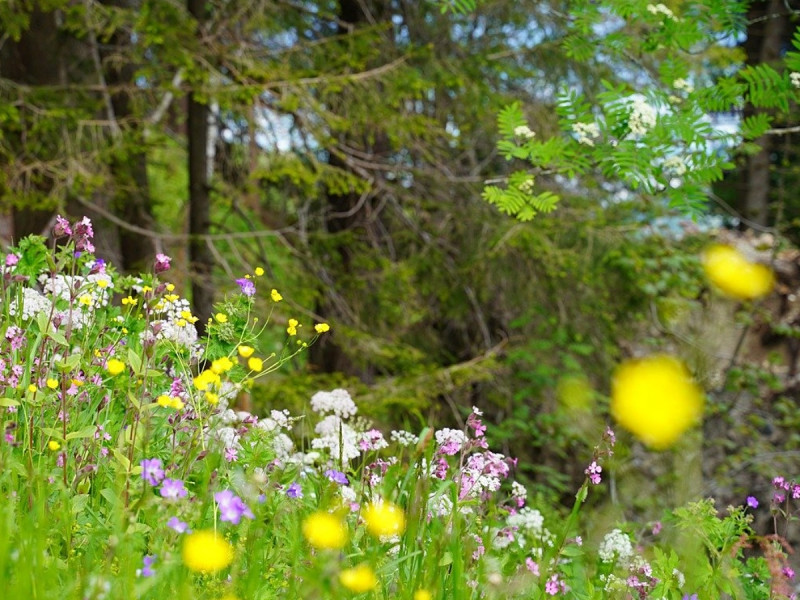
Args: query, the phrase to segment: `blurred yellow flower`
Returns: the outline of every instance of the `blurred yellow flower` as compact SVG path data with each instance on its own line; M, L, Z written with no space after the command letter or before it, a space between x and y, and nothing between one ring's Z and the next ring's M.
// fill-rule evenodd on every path
M122 361L112 358L107 361L106 369L113 377L121 373L125 370L125 365Z
M701 419L704 401L703 392L693 380L683 363L673 357L665 355L655 355L642 359L626 361L618 368L612 380L611 413L621 425L632 432L645 444L656 449L668 448L690 427Z
M46 384L49 389L54 390L58 388L59 384L58 380L57 380L53 378L49 378L46 380Z
M297 334L297 327L299 326L299 322L295 319L291 318L288 321L287 333L291 336L293 336Z
M248 346L244 345L240 345L237 350L239 355L243 358L248 359L253 353L255 348Z
M302 530L304 536L310 545L318 549L339 549L343 548L347 541L347 532L344 524L341 519L327 512L320 511L312 514L303 521Z
M281 294L275 289L271 289L271 299L275 302L280 302L283 298Z
M222 313L217 313L215 316L216 321L221 324L228 322L228 318L226 314Z
M432 594L428 590L424 589L419 589L414 593L413 600L432 600Z
M88 294L82 294L78 299L80 304L84 305L85 306L91 306L92 302L92 297Z
M226 540L212 531L205 530L192 533L185 538L182 550L183 563L192 571L207 573L214 573L226 568L233 560L233 548Z
M219 396L215 393L208 391L206 391L204 395L205 398L210 404L214 405L218 404L219 400Z
M766 295L772 290L775 281L773 272L768 266L758 263L751 262L740 252L735 247L719 244L715 244L705 251L702 258L705 271L711 283L723 293L734 298L742 300L753 299Z
M60 443L54 440L52 440L48 442L48 447L51 451L55 451L59 450L61 446Z
M34 384L29 384L28 388L28 392L33 393L37 392L38 390L37 386Z
M330 326L326 323L319 323L314 326L316 332L321 334L322 333L328 332L330 330Z
M357 567L341 571L339 578L342 585L351 591L357 593L363 593L377 588L378 581L372 568L365 564L362 564Z
M129 295L121 300L122 305L134 305L138 302L137 301L136 299Z
M166 290L169 292L173 292L175 289L175 285L172 283L168 283L166 286Z
M254 271L255 276L260 277L264 275L264 269L261 267L256 267Z
M192 380L196 389L200 391L206 391L211 385L219 387L221 384L221 380L218 374L209 369L206 369Z
M211 368L214 373L219 374L223 373L231 369L234 365L232 361L227 357L222 357L222 358L214 360Z
M405 516L401 508L389 502L378 502L367 505L362 512L362 516L370 533L377 537L400 535L405 529Z
M160 395L157 399L157 404L163 407L173 408L177 410L182 410L185 405L183 401L178 397L173 397L166 395Z
M248 368L253 371L260 372L263 368L263 362L261 358L251 357L248 361Z

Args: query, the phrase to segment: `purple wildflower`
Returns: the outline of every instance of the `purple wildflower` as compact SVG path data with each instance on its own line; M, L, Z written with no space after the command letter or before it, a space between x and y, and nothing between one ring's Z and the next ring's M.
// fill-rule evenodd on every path
M754 509L758 507L759 503L757 499L753 496L748 496L746 500L746 503L748 507Z
M236 279L236 283L240 286L241 292L245 295L249 297L255 295L256 291L254 283L250 279L244 278Z
M652 535L658 535L661 531L663 527L662 523L659 521L657 521L653 524L652 529Z
M698 600L698 598L697 594L693 594L689 595L690 594L684 594L682 598L682 600Z
M153 486L157 486L164 478L165 474L161 460L157 458L142 460L140 464L142 468L142 478L148 483Z
M55 225L53 229L53 234L56 238L66 236L72 235L72 230L68 221L60 215L57 215Z
M790 580L794 579L795 575L795 571L790 567L786 566L787 567L783 567L782 572L785 577Z
M301 486L297 482L293 482L288 488L286 492L286 495L291 498L303 498L303 494Z
M349 481L347 477L343 472L337 470L331 469L327 469L324 474L331 481L343 485L348 485Z
M169 270L171 265L170 264L171 258L163 253L157 253L155 259L155 268L154 266L155 273L159 273L164 272Z
M234 462L238 460L238 450L234 447L226 447L224 451L224 457L227 462Z
M178 533L182 533L191 532L189 528L187 523L182 521L173 515L168 521L166 525Z
M19 263L19 258L16 254L10 253L5 257L5 265L8 267L12 267Z
M214 497L220 511L220 520L230 522L237 526L243 516L248 518L253 519L254 515L244 502L230 490L224 490L215 494Z
M74 233L76 237L89 239L93 238L94 234L92 224L89 218L84 216L81 220L75 223L74 229Z
M143 558L143 566L141 569L137 569L136 574L137 576L146 577L150 577L156 574L152 567L153 564L157 558L157 555L145 555Z
M186 497L188 492L186 489L182 480L176 479L165 478L162 483L159 492L162 497L168 499L176 499Z

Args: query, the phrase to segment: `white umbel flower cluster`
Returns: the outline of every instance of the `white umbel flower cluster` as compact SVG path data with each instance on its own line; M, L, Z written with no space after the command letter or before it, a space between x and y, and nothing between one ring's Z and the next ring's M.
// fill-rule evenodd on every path
M644 98L637 96L631 100L631 110L628 123L629 128L632 134L637 135L644 135L655 126L657 118L655 109L646 102Z
M598 126L595 122L587 123L577 122L572 125L572 130L577 136L578 143L593 147L595 145L594 141L600 137L600 131Z
M338 417L346 419L356 414L358 410L350 395L347 390L341 389L336 389L331 391L321 391L314 394L311 399L311 407L315 412L323 414L330 413Z
M404 447L415 445L419 442L419 437L410 432L403 430L393 430L390 434L390 439L394 442Z
M359 456L360 452L358 446L359 437L354 429L343 422L338 415L328 415L316 425L315 430L319 437L315 438L311 441L311 447L318 450L327 449L330 453L331 458L335 460L349 461Z
M26 287L22 287L22 305L20 313L22 320L32 319L41 313L48 315L52 312L52 302L36 290ZM18 310L18 304L16 299L9 304L9 314L16 317Z
M544 527L544 518L539 510L528 507L525 507L516 513L509 516L507 520L507 525L516 531L515 537L520 547L531 546L535 555L540 557L545 546L552 547L554 536L548 529Z
M624 566L628 565L634 553L631 541L627 534L618 529L614 529L605 536L598 549L598 554L603 562L610 563L615 561Z

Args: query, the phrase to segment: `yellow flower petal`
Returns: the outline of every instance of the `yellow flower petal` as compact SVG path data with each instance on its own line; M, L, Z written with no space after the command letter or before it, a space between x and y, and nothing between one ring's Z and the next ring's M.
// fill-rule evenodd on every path
M303 534L307 541L314 547L318 549L340 549L344 547L347 542L347 531L344 524L341 519L329 513L320 511L312 514L303 521L302 528Z
M192 571L206 573L215 573L229 566L233 560L234 555L232 546L223 538L212 531L199 531L188 535L185 539L182 550L182 558L185 565Z
M237 350L239 355L243 358L248 359L253 353L255 348L248 346L244 345L240 345Z
M645 444L656 449L668 448L689 428L701 419L704 401L703 392L692 379L687 369L678 359L665 355L655 355L650 357L626 362L617 369L612 382L611 413L621 425L632 432Z
M773 289L775 281L774 275L771 269L765 265L751 262L740 252L732 246L717 244L708 248L703 255L703 265L710 282L723 293L731 297L742 300L754 299L766 295Z

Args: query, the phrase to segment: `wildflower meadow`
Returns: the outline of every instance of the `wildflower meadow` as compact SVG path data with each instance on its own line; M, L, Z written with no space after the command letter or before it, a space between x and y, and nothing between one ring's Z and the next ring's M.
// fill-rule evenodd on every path
M794 597L795 576L787 560L791 550L782 535L800 507L800 485L793 473L769 474L775 492L768 498L749 497L738 506L716 507L712 498L675 507L656 523L621 522L588 544L585 528L593 517L583 510L587 498L604 484L606 461L614 454L618 425L654 451L668 448L703 418L704 393L680 359L657 353L620 365L612 380L610 421L593 442L594 452L568 510L536 500L516 478L517 460L490 448L481 409L474 406L463 429L380 430L359 414L358 400L345 389L317 391L297 415L278 405L259 415L237 409L237 397L332 330L326 322L283 321L253 311L257 297L273 308L285 299L266 283L260 268L235 280L201 338L188 304L170 281L171 258L159 253L149 273L124 277L94 255L92 222L86 218L71 222L58 216L50 240L29 236L3 256L0 379L4 434L0 450L0 568L3 598L232 600L372 598L417 600L485 598L647 598L677 600L725 597L755 599ZM713 246L702 257L716 292L750 300L770 291L774 275L729 246ZM266 327L281 331L285 341L280 352L262 352L258 336ZM770 504L774 530L755 531L750 514L761 503Z

